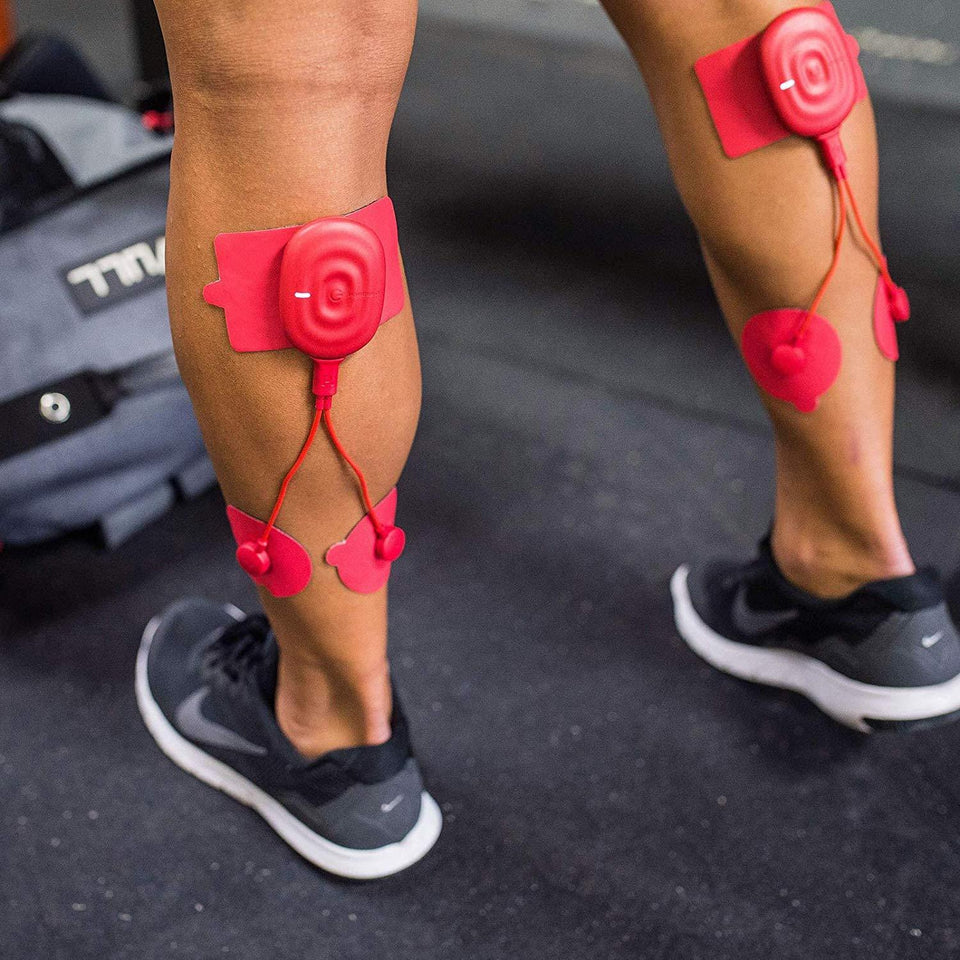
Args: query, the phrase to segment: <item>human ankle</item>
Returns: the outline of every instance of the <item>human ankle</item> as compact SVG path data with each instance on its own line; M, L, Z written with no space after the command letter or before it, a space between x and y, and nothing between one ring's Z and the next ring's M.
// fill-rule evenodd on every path
M842 597L871 581L909 575L916 571L905 541L899 528L882 531L862 531L832 528L827 525L803 525L777 519L771 538L771 548L775 562L783 575L789 582L814 595L825 598Z
M278 670L275 706L278 725L302 756L313 758L335 749L383 743L390 737L392 704L389 666L386 660L360 668L281 655Z

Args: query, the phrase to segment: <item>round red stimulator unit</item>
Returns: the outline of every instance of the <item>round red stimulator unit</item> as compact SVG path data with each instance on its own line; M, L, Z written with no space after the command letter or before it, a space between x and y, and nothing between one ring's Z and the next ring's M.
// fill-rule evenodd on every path
M846 34L835 18L819 7L791 9L777 17L761 35L760 57L767 88L776 110L785 126L799 136L816 139L820 143L827 165L838 181L846 180L846 157L840 138L840 129L858 100L858 45L854 38Z
M362 500L375 531L375 554L380 560L393 561L404 551L405 535L401 528L382 522L375 513L363 472L347 453L334 430L330 414L333 396L337 391L339 367L346 357L360 350L374 337L380 324L386 291L386 258L380 238L372 228L349 218L333 217L313 221L296 231L283 250L279 281L279 305L284 331L291 344L314 360L313 392L316 397L316 410L307 439L283 481L270 516L259 538L242 541L235 552L238 563L251 577L263 577L272 568L268 542L291 480L303 463L323 420L334 448L354 472L360 484Z
M858 50L855 39L845 33L834 18L820 7L792 9L776 18L764 31L760 46L761 63L773 103L785 126L800 136L820 139L838 137L840 127L857 102Z
M339 364L349 355L358 351L372 339L379 326L385 291L385 255L380 239L373 230L355 221L344 218L325 218L303 226L291 239L284 250L281 266L279 287L280 311L285 331L291 343L315 361L314 392L318 397L329 398L336 392Z

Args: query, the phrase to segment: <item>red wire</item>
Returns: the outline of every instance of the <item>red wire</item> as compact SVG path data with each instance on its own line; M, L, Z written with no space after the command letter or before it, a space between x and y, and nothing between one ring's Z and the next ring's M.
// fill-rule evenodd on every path
M364 474L360 468L345 450L334 429L329 409L321 411L330 439L338 453L354 472L359 482L364 505L379 538L383 531L383 527L375 513Z
M272 510L266 525L258 540L262 546L266 546L286 496L289 485L303 463L315 439L320 422L324 421L332 443L339 454L354 472L359 482L364 505L378 536L383 533L383 526L377 517L370 496L366 479L361 469L345 450L334 429L329 409L318 408L314 415L308 435L297 458L284 477Z
M858 207L851 185L844 181L840 184L842 192L845 183L846 190L860 234L869 248L882 275L889 284L893 285L893 281L889 273L885 259L878 245L872 238L865 226Z
M828 287L837 272L842 243L845 235L847 222L847 214L845 197L842 185L843 181L838 180L837 196L839 201L839 219L831 264L814 298L794 336L795 343L803 335L820 305Z
M282 482L273 508L265 528L261 534L258 541L262 546L266 546L285 498L289 484L302 465L314 441L321 419L322 411L318 409L315 413L308 435L295 462L288 471Z

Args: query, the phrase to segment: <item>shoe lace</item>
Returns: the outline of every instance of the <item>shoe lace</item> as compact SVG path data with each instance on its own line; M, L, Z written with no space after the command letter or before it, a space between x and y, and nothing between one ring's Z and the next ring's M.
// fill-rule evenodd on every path
M260 613L250 615L228 627L211 643L204 658L203 668L205 673L223 675L235 683L249 675L251 670L263 661L267 651L271 628L266 617Z

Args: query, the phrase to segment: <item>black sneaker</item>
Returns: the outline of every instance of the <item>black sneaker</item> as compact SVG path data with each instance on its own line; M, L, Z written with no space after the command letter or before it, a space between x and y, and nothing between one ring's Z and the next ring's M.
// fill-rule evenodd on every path
M677 628L689 646L712 665L740 678L800 692L840 723L868 733L871 729L928 726L957 719L960 708L960 638L947 610L937 576L929 569L908 576L872 582L841 599L822 600L796 587L783 578L773 559L768 540L764 540L753 563L715 562L691 569L681 565L670 581Z
M334 750L310 762L301 757L277 725L272 705L276 679L277 647L268 623L262 614L245 617L240 610L190 598L175 604L148 624L141 643L136 666L136 695L142 717L161 750L183 769L257 811L286 842L310 862L334 874L355 879L369 879L394 874L422 858L436 842L443 823L439 807L424 789L399 701L394 697L391 739L381 745Z

